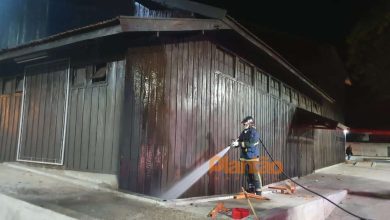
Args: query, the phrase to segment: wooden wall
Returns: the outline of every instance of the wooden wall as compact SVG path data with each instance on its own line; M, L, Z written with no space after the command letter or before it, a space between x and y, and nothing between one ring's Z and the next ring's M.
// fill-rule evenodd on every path
M23 113L19 155L19 159L24 160L51 163L62 164L63 152L64 129L68 79L68 67L69 65L67 60L46 63L34 65L26 68L25 73Z
M119 122L122 109L125 66L125 61L121 60L107 63L107 76L106 83L92 85L87 83L85 86L77 86L71 85L68 110L65 155L65 167L68 169L107 173L116 173L118 169L119 129Z
M281 82L231 53L223 50L209 41L186 41L175 43L169 43L155 46L130 48L127 57L127 69L125 87L124 117L122 121L120 172L120 188L151 195L159 195L194 169L223 149L241 132L240 120L247 115L253 115L264 143L276 160L281 160L287 173L292 176L306 175L314 170L314 148L316 136L314 130L310 128L295 127L293 123L295 109L299 106L310 111L320 113L320 110L312 107L313 103L309 98L302 99L293 95L294 90L290 87L284 92ZM242 182L242 175L228 173L223 172L210 172L189 189L183 197L239 192ZM331 151L322 151L330 157L339 152L338 147L342 141L334 138L332 131L328 135L322 136L323 140L332 145ZM265 184L285 179L282 175L263 174ZM238 161L239 151L230 150L227 157L229 161ZM338 158L326 164L337 162Z
M345 161L345 138L344 134L342 130L333 130L315 129L316 140L315 138L314 153L315 169L319 169L328 166Z
M22 93L15 93L17 78L7 78L11 84L11 93L4 94L2 86L0 86L1 90L0 101L0 162L11 161L15 161L16 157L17 147L19 134L20 112L21 107ZM0 84L3 85L3 78Z

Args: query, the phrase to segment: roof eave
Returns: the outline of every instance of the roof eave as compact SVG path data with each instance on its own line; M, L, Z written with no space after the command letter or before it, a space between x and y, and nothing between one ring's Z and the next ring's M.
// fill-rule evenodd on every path
M119 34L127 32L147 32L192 31L201 31L227 29L230 29L224 22L218 19L204 19L182 18L146 18L126 16L121 16L114 19L96 24L71 30L48 37L30 42L26 44L0 51L0 61L11 59L25 55L60 47L80 42Z
M226 16L227 12L225 9L223 9L216 7L204 4L197 2L186 0L149 0L160 5L169 7L170 8L174 8L192 12L203 16L211 18L222 19Z
M45 38L33 41L26 44L20 45L16 47L7 49L0 52L0 61L11 59L21 56L51 49L79 42L117 34L123 32L119 22L112 22L117 21L117 17L116 19L110 20L108 25L107 22L102 22L97 24L75 29L58 34Z

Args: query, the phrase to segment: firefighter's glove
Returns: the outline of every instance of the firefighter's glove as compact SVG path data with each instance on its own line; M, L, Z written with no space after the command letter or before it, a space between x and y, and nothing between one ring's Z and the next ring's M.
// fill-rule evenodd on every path
M239 143L238 140L233 140L230 146L235 148L239 147Z

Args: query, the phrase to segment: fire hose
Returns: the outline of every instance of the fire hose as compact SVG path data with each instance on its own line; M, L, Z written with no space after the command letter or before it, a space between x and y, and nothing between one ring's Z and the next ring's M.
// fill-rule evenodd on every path
M259 139L259 141L263 147L265 151L275 165L282 173L285 177L297 185L310 192L326 200L338 208L347 213L359 219L364 220L369 220L366 218L364 218L345 209L329 199L322 195L306 187L299 183L294 180L281 169L275 161L272 156L269 152L265 145L261 139Z

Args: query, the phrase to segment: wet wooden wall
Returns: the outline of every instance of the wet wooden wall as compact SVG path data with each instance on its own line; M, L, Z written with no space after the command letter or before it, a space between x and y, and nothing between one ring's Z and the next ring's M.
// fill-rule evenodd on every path
M119 180L121 189L157 196L220 151L239 135L241 129L240 124L241 119L248 115L254 116L258 129L265 144L275 159L282 162L287 173L293 177L310 173L316 168L314 160L316 133L312 128L295 128L292 123L297 106L319 114L321 110L308 98L255 67L251 64L207 41L184 41L186 42L170 43L155 46L130 48L127 57L127 70L125 84L125 98L122 125ZM223 170L208 173L192 186L183 197L237 192L243 184L242 175ZM330 157L334 154L338 154L341 140L335 139L333 131L321 136L323 141L332 145L331 150L320 150L321 157ZM285 178L280 174L264 174L263 178L265 185ZM228 161L238 161L239 152L232 149L226 157ZM337 162L340 158L328 160L327 164Z
M8 84L10 85L9 89L4 90L3 86L0 86L1 90L0 101L0 162L11 161L16 161L16 156L17 148L19 133L20 113L21 107L22 93L16 92L17 82L20 81L13 77L6 79L8 83L4 83L4 79L0 80L1 85Z
M119 124L123 101L124 87L125 61L121 60L107 63L107 75L106 82L97 84L86 84L82 86L76 86L71 83L67 121L66 141L65 150L65 160L64 164L67 169L79 170L92 172L109 173L115 174L118 169L119 132ZM72 72L76 69L72 67Z

